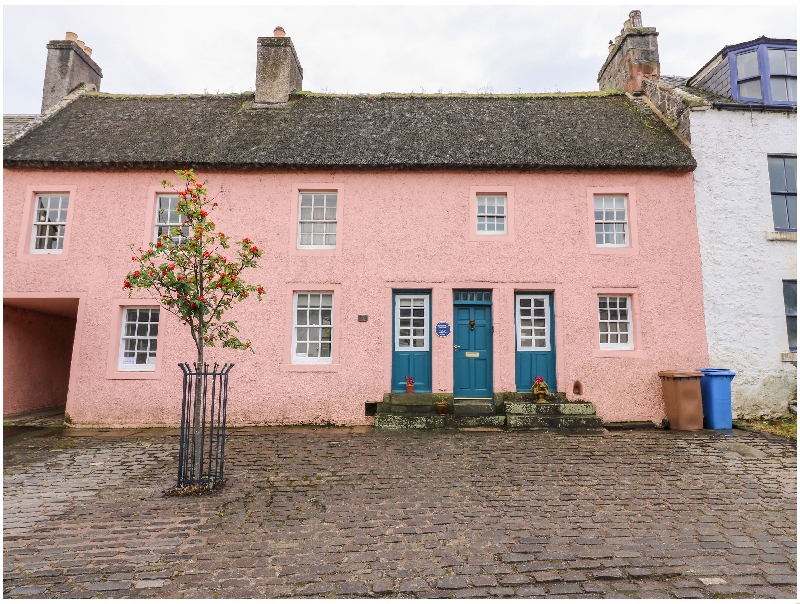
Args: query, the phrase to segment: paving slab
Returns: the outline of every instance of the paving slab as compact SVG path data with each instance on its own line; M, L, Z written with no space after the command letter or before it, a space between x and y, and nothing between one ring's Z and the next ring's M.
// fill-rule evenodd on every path
M175 429L102 430L70 429L18 434L4 443L4 596L45 598L150 597L298 597L499 597L796 598L796 441L736 430L725 432L616 431L590 437L542 432L442 431L377 432L370 428L303 427L230 429L226 445L226 487L201 497L163 497L163 491L173 484L177 463Z

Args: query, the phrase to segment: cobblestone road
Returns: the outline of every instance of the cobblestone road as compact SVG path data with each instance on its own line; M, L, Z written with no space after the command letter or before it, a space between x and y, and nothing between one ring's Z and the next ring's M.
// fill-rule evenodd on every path
M87 433L46 437L23 435L4 442L4 595L42 597L300 597L309 596L450 597L553 596L596 597L796 597L796 442L752 433L615 432L590 437L526 432L426 432L394 433L325 428L233 431L227 442L228 485L217 495L191 498L163 498L176 467L176 434L159 431Z

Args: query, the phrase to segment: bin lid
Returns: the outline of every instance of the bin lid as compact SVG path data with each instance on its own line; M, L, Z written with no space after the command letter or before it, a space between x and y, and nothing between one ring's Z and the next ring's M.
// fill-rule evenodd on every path
M704 374L698 371L688 370L665 370L658 373L659 377L683 378L688 377L702 377Z
M715 376L719 376L732 377L736 375L736 373L728 369L720 368L700 368L699 371L708 376L714 375Z

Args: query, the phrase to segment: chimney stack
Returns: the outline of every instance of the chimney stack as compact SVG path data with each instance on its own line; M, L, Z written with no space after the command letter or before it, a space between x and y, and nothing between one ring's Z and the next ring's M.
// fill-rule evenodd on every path
M618 89L631 93L643 90L643 80L649 77L660 78L660 68L657 39L658 34L655 27L642 27L641 11L634 10L629 13L629 18L624 24L620 34L609 46L609 53L598 76L599 90Z
M48 52L44 82L41 113L59 102L81 84L92 84L99 91L102 74L102 70L90 57L91 49L85 46L73 32L67 32L64 40L51 41L47 46Z
M285 37L285 30L279 26L274 31L272 37L259 37L257 41L257 61L255 103L286 103L290 94L302 89L302 69L290 37Z

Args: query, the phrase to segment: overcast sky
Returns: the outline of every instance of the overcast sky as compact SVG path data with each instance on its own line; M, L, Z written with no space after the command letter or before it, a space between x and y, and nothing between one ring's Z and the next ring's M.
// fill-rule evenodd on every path
M102 92L140 94L242 92L255 87L256 37L271 35L275 26L282 25L293 41L304 70L303 90L345 93L412 92L540 92L597 90L596 76L607 54L608 43L620 30L631 8L641 9L644 25L657 27L662 74L691 76L724 46L760 37L797 38L797 8L792 4L780 6L636 6L436 6L291 6L193 7L21 6L3 6L3 114L36 113L40 111L47 42L73 31L93 50L92 57L103 70Z

